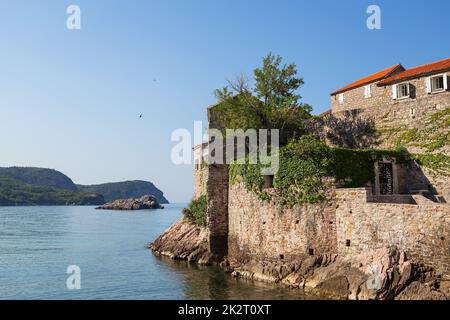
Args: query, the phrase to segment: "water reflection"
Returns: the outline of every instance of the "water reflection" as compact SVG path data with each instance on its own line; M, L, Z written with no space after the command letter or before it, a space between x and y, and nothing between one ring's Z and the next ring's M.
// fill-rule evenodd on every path
M184 262L156 258L145 246L151 240L155 239L181 216L181 211L185 204L170 204L163 210L147 210L136 212L99 211L91 207L0 207L0 299L177 299L311 299L298 290L290 290L285 287L233 278L218 268L202 267ZM82 290L68 290L66 286L67 270L68 265L76 265L81 268L82 278Z
M201 300L266 300L270 299L277 300L303 300L320 299L319 297L304 293L302 289L290 289L282 285L242 279L237 279L226 273L218 267L199 266L195 264L182 261L174 260L161 256L158 260L174 273L180 275L182 288L183 293L186 299Z

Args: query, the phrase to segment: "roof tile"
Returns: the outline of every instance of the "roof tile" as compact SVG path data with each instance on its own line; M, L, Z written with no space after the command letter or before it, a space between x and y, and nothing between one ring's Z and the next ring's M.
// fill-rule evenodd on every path
M378 83L379 86L388 85L397 82L422 76L430 74L438 73L443 71L450 70L450 58L449 58L435 62L411 68L396 74L383 80Z
M333 95L359 87L385 78L389 76L394 71L398 68L405 69L400 65L402 64L398 64L393 66L376 73L356 81L330 94Z

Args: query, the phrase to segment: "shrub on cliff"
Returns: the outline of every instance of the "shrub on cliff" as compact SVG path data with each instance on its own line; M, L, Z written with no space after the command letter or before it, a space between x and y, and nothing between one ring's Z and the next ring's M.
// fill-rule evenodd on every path
M183 209L183 217L188 220L192 223L201 226L206 226L207 201L207 195L203 195L198 198L192 200L188 206L188 208Z

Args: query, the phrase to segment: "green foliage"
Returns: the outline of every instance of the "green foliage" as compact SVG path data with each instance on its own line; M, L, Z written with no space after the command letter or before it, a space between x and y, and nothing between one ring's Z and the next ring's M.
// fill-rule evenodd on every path
M322 178L326 176L332 160L330 149L322 141L318 140L312 136L304 136L299 139L291 140L288 145L280 151L280 168L274 180L274 186L278 189L282 204L288 204L293 205L308 202L316 202L324 199L325 186Z
M426 148L428 152L432 152L441 148L447 145L450 145L450 131L448 132L439 132L434 135L430 143L426 145Z
M297 89L304 83L302 79L297 77L297 68L295 64L289 64L281 66L282 59L279 55L275 56L270 53L265 57L263 59L263 66L254 70L254 74L256 83L254 90L258 99L261 99L264 103L272 108L281 108L296 105L301 96L296 93Z
M437 112L432 115L429 119L429 124L435 124L433 125L439 128L447 128L447 130L450 126L450 108L446 108L446 109Z
M260 104L260 101L247 94L234 95L236 96L229 97L213 107L213 112L210 113L212 117L211 122L214 123L214 128L221 129L241 129L245 130L253 128L254 129L258 129L263 127L263 116L254 111L256 109L251 106ZM260 107L256 107L257 110Z
M280 145L286 144L289 139L300 136L305 133L304 120L311 118L311 106L297 102L301 98L297 91L303 83L302 79L297 76L297 69L295 64L282 65L282 57L270 54L263 59L263 66L254 70L255 85L253 89L247 87L246 80L240 77L236 83L229 82L232 90L227 87L216 90L215 94L220 102L211 109L211 122L214 128L221 129L227 128L232 129L279 129L280 133Z
M206 195L202 195L196 199L193 199L190 203L188 207L188 208L183 209L183 214L184 218L188 219L191 223L201 226L206 226L207 220L207 197Z
M104 203L104 199L101 195L97 194L75 191L45 186L29 184L22 181L0 176L0 206L23 205L99 205Z
M323 142L310 135L306 135L298 139L291 140L288 145L280 149L280 167L274 179L274 184L280 204L290 206L299 204L320 202L326 198L326 192L331 186L346 187L363 187L369 182L374 180L374 162L383 158L394 159L399 163L409 162L409 158L405 150L359 150L329 147ZM243 182L247 190L255 192L261 199L270 200L271 196L263 188L263 178L260 171L261 165L254 165L246 163L240 164L235 163L230 166L230 183Z
M70 178L62 173L52 169L41 168L27 167L10 167L8 168L0 168L0 176L7 177L16 180L35 185L46 186L63 189L76 191L77 188Z
M414 147L423 149L426 153L436 151L450 144L450 108L436 112L426 118L422 127L407 129L402 127L396 128L389 128L381 129L380 131L383 135L385 140L392 142L392 145L397 146Z
M431 153L425 153L421 154L414 154L410 157L415 160L419 165L426 167L430 169L436 173L446 175L450 175L450 157L442 153L433 154Z
M417 140L419 138L418 129L416 128L412 128L414 129L410 129L402 133L400 137L398 139L398 143L396 144L400 144L402 142L407 144Z
M247 156L245 160L245 164L239 164L236 162L232 163L229 167L229 175L230 183L234 184L238 182L242 182L248 191L253 191L261 200L266 200L270 199L270 195L263 190L264 183L264 179L261 174L261 170L264 166L260 163L254 164L249 164L249 156Z

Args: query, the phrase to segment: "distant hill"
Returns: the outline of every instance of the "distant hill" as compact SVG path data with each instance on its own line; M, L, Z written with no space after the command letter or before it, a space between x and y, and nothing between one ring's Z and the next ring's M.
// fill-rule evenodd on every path
M46 186L60 189L76 191L77 187L69 177L58 171L51 169L42 168L26 167L14 167L4 168L0 167L0 177L6 177L23 182L29 184L41 186Z
M29 205L100 205L105 202L103 196L99 194L63 189L40 185L31 184L18 180L3 176L0 176L0 206Z
M153 195L157 200L161 204L167 204L168 200L164 196L162 191L156 187L153 183L145 181L135 180L137 181L128 181L85 186L86 185L76 185L80 191L96 193L102 194L107 202L119 199L136 198L141 197L145 195Z
M0 206L27 205L101 205L107 202L119 199L128 198L138 198L145 195L153 195L160 204L169 203L162 193L153 183L144 181L130 181L87 186L79 185L75 185L69 177L58 171L51 169L27 167L14 167L6 168L0 167Z

